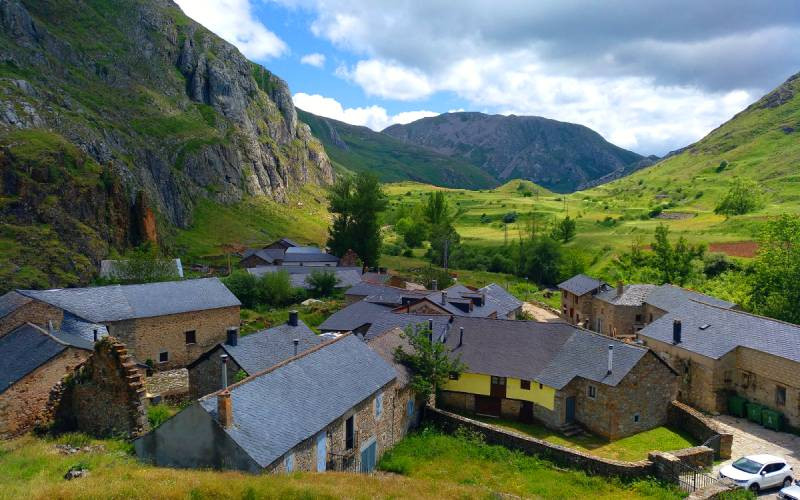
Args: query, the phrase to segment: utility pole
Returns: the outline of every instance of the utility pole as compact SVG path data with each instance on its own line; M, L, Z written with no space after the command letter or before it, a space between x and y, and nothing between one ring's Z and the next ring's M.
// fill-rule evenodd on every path
M449 238L445 238L444 255L444 268L446 272L448 269L448 258L449 242Z

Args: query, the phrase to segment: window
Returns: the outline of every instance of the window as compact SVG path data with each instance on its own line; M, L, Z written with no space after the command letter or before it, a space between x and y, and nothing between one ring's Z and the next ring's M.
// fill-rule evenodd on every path
M541 383L539 383L539 389L542 390L543 388L543 384Z
M520 389L525 390L530 390L531 386L531 384L529 380L520 380Z
M635 317L635 322L640 323L641 323L642 319L642 315L641 314L637 314Z
M777 386L775 395L776 405L780 406L784 406L786 403L786 388L784 387Z
M167 351L163 351L159 353L159 363L165 363L169 361L169 354Z
M383 406L383 394L384 393L380 392L376 395L374 402L375 408L375 416L376 418L380 418L382 414Z
M289 473L293 472L294 468L294 453L290 453L285 456L284 463L285 468L287 473Z
M459 380L460 376L459 374L455 372L451 372L449 375L449 379L452 380Z
M185 331L185 342L187 345L196 343L196 332L195 330Z
M354 420L354 415L352 415L346 419L345 424L345 449L349 450L354 448L355 441Z
M504 377L498 377L492 376L491 379L491 384L494 385L505 385L506 383L506 378Z
M588 385L587 390L587 396L591 399L596 399L597 394L596 387L597 386L592 385Z
M639 423L640 419L640 415L637 413L633 415L633 422L635 423Z
M407 416L410 417L414 414L414 401L415 400L411 399L407 402Z

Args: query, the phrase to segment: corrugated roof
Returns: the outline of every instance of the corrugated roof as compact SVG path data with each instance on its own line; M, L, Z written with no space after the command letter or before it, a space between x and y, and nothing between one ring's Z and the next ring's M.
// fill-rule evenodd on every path
M230 387L234 425L223 430L254 460L263 467L267 467L301 442L315 435L332 422L385 386L395 378L395 370L363 342L351 335L346 335L322 345L261 375L256 375ZM216 420L217 414L216 394L199 399L200 406Z
M727 309L735 307L735 304L710 296L668 284L657 287L650 292L646 299L647 303L665 311L670 311L684 305L690 301L695 301L704 303Z
M653 290L657 288L656 285L644 284L631 284L624 286L622 296L618 295L616 288L610 288L597 294L595 297L598 299L611 304L625 306L641 306L646 300L648 296Z
M682 341L677 347L714 359L718 359L739 346L763 352L800 363L800 326L742 312L695 301L688 301L670 311L640 331L639 336L645 339L652 339L671 344L673 339L673 320L680 320Z
M97 287L42 290L17 290L20 294L58 307L90 322L110 322L136 318L153 317L179 313L236 306L241 305L238 300L219 279L215 278L198 279L130 285L117 285Z
M0 318L3 318L20 307L30 302L31 299L22 295L15 291L10 291L0 297Z
M225 344L219 344L236 362L243 369L250 375L262 371L295 355L293 339L299 339L298 352L302 352L322 342L321 338L314 334L302 321L298 319L298 326L292 326L286 323L264 330L240 337L236 346L232 346Z
M582 274L578 274L567 280L559 284L557 288L562 289L579 296L590 292L606 284L602 281Z

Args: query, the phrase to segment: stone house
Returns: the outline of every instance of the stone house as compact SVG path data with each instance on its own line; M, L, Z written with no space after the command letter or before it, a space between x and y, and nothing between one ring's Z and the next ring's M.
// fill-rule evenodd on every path
M547 323L456 317L445 339L449 352L467 365L464 373L452 377L442 389L438 404L446 408L525 421L538 421L548 427L568 432L579 425L600 436L614 440L662 425L666 422L668 409L677 391L678 377L676 372L648 348L618 341L565 323Z
M382 454L406 434L400 417L404 408L397 408L393 386L396 379L396 370L354 335L344 335L320 344L223 390L207 395L134 443L137 454L141 459L162 466L194 468L236 469L255 473L270 472L345 470L371 471Z
M266 266L275 265L279 266L283 263L283 259L285 251L282 249L249 249L244 252L240 261L240 265L245 268L252 268L262 266Z
M25 323L0 338L0 438L8 438L27 432L39 424L46 424L49 420L48 405L50 398L51 389L77 366L83 363L92 354L92 342L76 334L59 331L48 331L29 323Z
M592 315L586 317L587 327L596 332L612 337L631 340L635 339L636 333L645 325L645 315L643 309L645 298L657 286L648 284L641 285L637 284L625 285L619 283L616 288L607 288L593 296L592 305Z
M284 251L292 247L298 247L302 245L290 239L286 238L282 238L275 241L263 247L265 249L279 249Z
M287 322L271 328L240 337L237 330L231 330L225 342L219 344L188 365L189 381L189 391L193 400L221 389L223 367L227 368L225 380L233 382L242 377L253 375L296 355L322 342L323 338L315 334L299 319L296 311L291 311Z
M77 318L81 323L98 325L125 344L135 359L141 363L149 361L157 369L170 369L184 366L224 339L228 328L239 326L240 301L216 278L199 279L142 284L44 290L15 290L0 297L0 320L5 328L13 328L15 323L25 320L43 327L59 329L68 317Z
M695 301L690 301L664 314L639 332L639 337L644 344L658 353L680 373L680 381L678 399L699 409L710 412L727 412L727 396L735 394L782 413L789 425L800 428L800 326L746 313L736 310Z
M608 285L604 282L582 274L579 274L559 284L558 287L561 292L561 314L568 322L574 325L591 326L592 303L594 295L609 288Z

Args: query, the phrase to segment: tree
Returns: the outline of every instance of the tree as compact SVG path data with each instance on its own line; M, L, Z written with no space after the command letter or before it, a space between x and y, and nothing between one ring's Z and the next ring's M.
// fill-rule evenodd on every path
M800 216L785 214L768 222L760 240L760 250L754 265L753 290L751 300L751 307L754 312L789 322L800 323L800 250Z
M398 220L395 225L395 231L402 236L405 243L412 248L417 248L421 246L423 242L428 236L427 226L424 221L416 220L409 216Z
M431 226L438 226L444 224L449 224L452 222L449 207L443 191L437 191L429 194L428 200L424 210L425 217Z
M565 243L573 239L576 233L576 221L568 216L565 217L565 218L555 224L552 231L552 238L561 241Z
M257 297L260 304L271 306L284 306L292 303L296 295L295 291L292 287L288 272L284 271L269 272L262 275L256 282Z
M314 270L307 276L306 281L311 287L311 295L316 298L323 297L327 297L332 295L339 281L335 273L329 271L319 270Z
M701 245L691 246L682 235L674 247L669 240L669 228L662 223L655 230L655 238L651 246L653 253L653 267L658 270L661 282L682 285L688 281L694 273L694 262L702 258L705 252L705 247Z
M180 279L173 261L160 255L157 247L149 244L145 244L128 252L123 259L116 262L109 280L114 283L129 284L146 283L176 280Z
M751 180L740 178L736 178L733 184L729 190L719 203L715 209L715 213L727 215L742 215L757 210L763 206L763 202L759 186Z
M350 249L354 250L366 267L375 267L379 261L382 243L380 230L379 215L387 206L387 199L377 178L369 173L354 177L340 177L328 193L329 209L334 216L327 244L333 254L341 257Z
M448 380L451 374L460 374L466 369L466 365L460 361L460 357L452 357L444 344L431 338L432 332L422 324L415 327L408 326L401 336L408 341L409 350L407 351L401 346L396 349L394 355L396 361L407 366L412 373L411 386L415 393L427 402L431 395Z
M536 237L525 245L523 250L524 256L524 275L536 283L551 286L557 284L560 279L561 247L558 242L547 236Z

